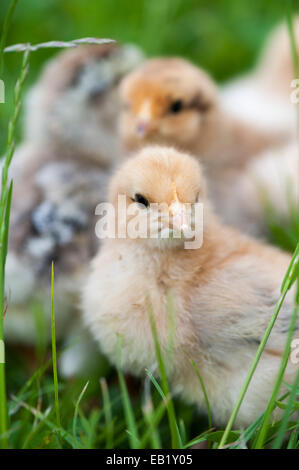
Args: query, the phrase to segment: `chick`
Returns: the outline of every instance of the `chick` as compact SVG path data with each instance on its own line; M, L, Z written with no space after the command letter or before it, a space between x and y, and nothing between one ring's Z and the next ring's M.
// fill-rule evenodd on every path
M296 107L291 99L292 92L298 95L294 88L296 84L291 83L296 77L293 64L290 37L286 24L279 24L267 37L256 66L253 70L231 81L222 88L221 95L225 108L237 118L245 119L250 124L258 124L263 130L282 132L293 137L296 132ZM294 21L294 30L297 53L299 52L299 20L297 16Z
M146 62L123 79L120 86L120 94L124 109L120 117L120 132L125 145L130 150L149 143L165 143L190 152L199 157L203 164L208 181L208 193L213 203L216 212L223 220L252 235L263 237L268 233L263 207L256 182L257 176L270 192L270 202L275 205L277 201L276 193L282 196L281 200L286 201L286 193L282 194L283 179L290 176L294 186L298 188L299 179L296 170L296 159L292 145L286 145L285 140L289 142L287 127L279 133L274 125L271 132L262 128L257 118L258 126L253 127L253 123L245 123L246 116L239 101L240 116L235 116L227 110L226 104L215 85L205 72L183 60L173 59L156 59ZM269 164L272 169L271 174L277 173L276 167L279 160L279 155L291 162L291 172L286 164L280 178L275 177L270 185ZM260 101L251 99L251 103L258 111ZM286 209L278 214L285 215ZM278 106L276 115L281 111Z
M204 164L209 177L222 178L225 171L242 168L250 158L266 148L283 141L283 136L262 132L257 126L250 126L229 114L223 106L216 86L210 77L202 70L182 59L176 58L163 58L148 61L126 76L122 81L120 87L120 94L123 105L119 126L123 142L128 149L134 149L149 143L175 145L180 149L188 151L200 157Z
M290 261L290 257L276 249L257 242L222 224L214 214L205 195L205 184L200 166L194 158L170 148L156 146L145 148L122 166L111 181L109 195L116 214L115 226L125 226L128 233L126 237L120 236L105 240L98 254L94 259L82 295L82 308L85 321L105 354L115 365L118 336L122 336L122 367L133 374L143 375L146 368L158 376L158 369L150 319L151 313L155 321L163 354L173 391L204 410L205 404L201 385L189 360L195 361L207 390L215 424L223 425L227 422L280 293L281 282ZM288 294L237 418L236 427L248 426L263 412L273 387L287 334L293 303L293 293ZM150 224L161 218L160 232L161 239L148 237L133 238L128 235L134 211L136 225L145 218L151 221L148 229L156 233ZM188 209L195 209L195 203L204 204L204 220L185 217ZM285 374L286 383L292 382L299 367L290 363ZM203 231L202 245L194 249L186 245L187 240L194 242ZM125 198L129 211L118 204L119 197ZM161 204L164 209L159 211L152 203ZM182 237L173 237L176 230ZM165 223L166 211L170 217ZM168 228L168 237L164 232Z
M134 46L101 45L97 46L82 46L62 53L47 64L38 82L29 94L25 116L25 139L14 155L10 171L14 184L9 249L6 272L6 287L8 307L5 323L6 339L34 344L36 336L36 326L33 319L28 313L28 305L39 301L49 314L50 267L52 259L55 263L56 323L58 337L69 328L70 314L77 310L77 298L79 286L89 260L95 251L96 239L93 229L95 208L98 203L106 199L106 182L119 154L115 126L119 106L117 86L120 78L142 60L142 53Z

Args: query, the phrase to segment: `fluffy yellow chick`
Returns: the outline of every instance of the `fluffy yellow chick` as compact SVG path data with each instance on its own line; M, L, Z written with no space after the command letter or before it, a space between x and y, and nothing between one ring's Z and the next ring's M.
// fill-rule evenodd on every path
M129 232L133 211L116 210L116 222L127 229L127 234L106 239L91 266L91 270L83 290L82 303L85 321L106 355L115 363L118 335L122 336L122 364L124 369L134 374L144 375L147 368L157 375L158 369L149 316L152 311L173 391L181 393L182 397L204 409L205 404L201 386L190 362L190 358L195 361L205 384L211 405L215 424L223 425L230 415L280 293L281 281L290 261L290 257L276 249L257 242L222 224L213 213L205 196L205 185L200 166L194 158L170 148L156 146L146 148L125 163L116 174L110 183L110 201L117 210L119 197L123 197L130 208L137 211L137 221L161 219L160 234L165 233L164 217L168 211L168 237L161 239L147 237L131 239ZM263 412L273 387L286 337L293 304L293 295L288 294L236 421L236 426L247 426ZM203 224L192 217L186 218L187 208L195 208L195 203L204 203ZM186 249L186 240L193 241L187 228L192 228L194 240L203 230L203 244L195 249ZM299 367L289 363L284 379L291 384ZM174 238L174 228L183 236ZM161 211L153 203L163 204ZM174 308L169 308L169 302L173 303Z
M153 143L171 145L200 157L204 163L209 174L218 175L220 170L222 177L224 170L243 167L249 158L268 147L279 142L283 139L282 135L268 133L233 116L223 106L216 86L210 77L202 70L183 59L177 58L163 58L149 60L127 75L122 81L120 87L120 94L123 105L123 110L120 117L120 132L125 145L129 149L135 149L149 143Z

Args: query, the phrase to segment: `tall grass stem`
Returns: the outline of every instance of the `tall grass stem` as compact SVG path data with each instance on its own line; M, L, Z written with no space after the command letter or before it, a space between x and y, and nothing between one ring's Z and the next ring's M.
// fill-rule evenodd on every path
M55 403L56 421L59 431L61 427L60 410L59 403L58 382L57 363L56 342L55 321L54 291L54 264L52 261L51 270L51 329L52 349L52 353L53 375L54 387Z

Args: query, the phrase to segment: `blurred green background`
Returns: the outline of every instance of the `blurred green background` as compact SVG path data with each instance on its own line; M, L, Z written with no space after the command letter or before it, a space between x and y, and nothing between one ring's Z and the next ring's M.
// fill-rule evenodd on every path
M30 42L35 43L52 40L69 40L87 36L110 37L120 41L131 41L141 46L149 56L160 55L181 55L208 69L215 79L222 81L251 67L255 60L265 37L271 28L285 17L286 0L117 0L19 0L8 36L7 43ZM13 86L19 70L21 57L19 53L10 53L5 56L4 78L6 86L6 104L0 105L0 151L3 152L7 123L11 108ZM27 87L36 79L45 60L57 52L52 49L33 53L31 59L31 69ZM0 0L0 24L1 28L9 4L9 0ZM298 1L294 0L294 8L298 8Z

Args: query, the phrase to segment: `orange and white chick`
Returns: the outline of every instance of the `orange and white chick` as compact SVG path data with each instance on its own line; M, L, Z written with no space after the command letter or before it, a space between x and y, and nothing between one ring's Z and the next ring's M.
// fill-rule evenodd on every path
M120 120L120 132L125 145L129 150L151 143L174 145L179 149L189 151L201 159L208 181L208 194L212 201L216 212L224 222L230 223L251 235L262 237L267 233L267 225L256 179L260 181L260 186L265 185L265 191L270 192L270 202L276 205L277 199L276 195L281 195L278 214L281 220L288 213L285 209L286 193L283 194L283 180L290 178L298 192L299 182L294 144L286 146L287 132L278 133L274 127L272 132L263 130L257 118L255 127L252 123L245 123L246 113L235 116L226 109L225 102L210 77L203 71L182 59L168 58L151 60L141 65L122 80L120 87L120 92L123 108ZM283 170L277 179L277 170L280 154ZM258 109L261 102L257 99L250 102ZM275 172L275 179L270 180Z
M204 164L209 177L222 178L225 171L243 168L248 160L259 152L283 141L283 136L264 132L259 127L246 124L242 119L233 117L223 106L216 86L207 73L183 59L177 58L162 58L147 61L125 77L122 81L120 87L120 95L123 106L119 126L122 139L126 148L134 150L147 144L173 145L182 150L188 151L199 157Z
M158 369L150 319L150 312L154 319L172 388L189 401L204 409L205 403L201 385L189 360L195 360L208 393L215 424L222 425L228 420L280 293L281 282L290 261L290 257L276 249L257 242L222 224L213 213L205 196L205 184L200 166L194 158L170 148L156 146L143 149L121 167L112 180L110 186L110 202L114 205L116 216L115 224L126 228L128 234L105 240L98 254L93 261L82 295L82 304L85 322L107 356L115 365L118 336L122 337L122 365L125 371L144 376L146 368L158 376ZM285 301L237 418L236 426L248 426L264 411L276 377L293 307L293 297L290 291ZM129 226L148 218L154 222L161 219L160 232L161 237L129 237ZM186 214L196 203L204 203L203 224L191 217L186 219ZM193 239L203 230L203 241L201 247L186 249L186 240L193 241L189 234L193 231ZM293 382L298 366L289 363L284 379L289 383ZM117 203L122 195L130 210L121 209ZM148 233L156 233L150 222ZM174 238L174 229L183 236ZM132 223L133 212L136 218ZM157 204L162 204L160 211Z

